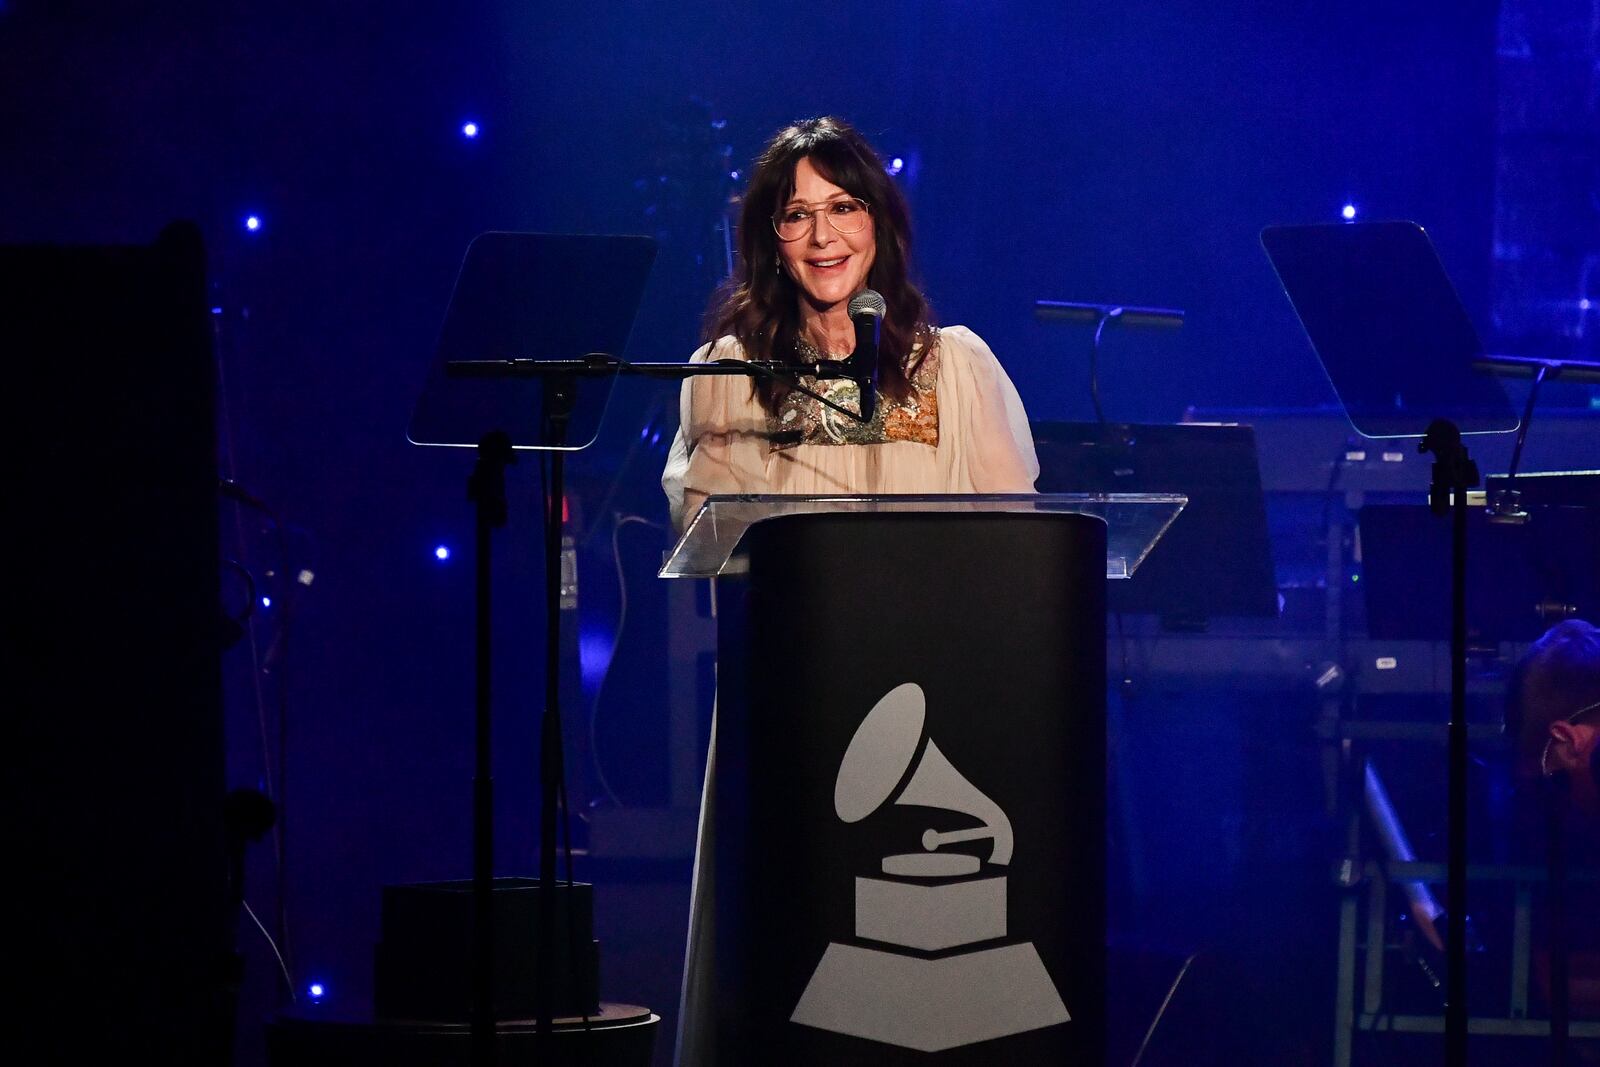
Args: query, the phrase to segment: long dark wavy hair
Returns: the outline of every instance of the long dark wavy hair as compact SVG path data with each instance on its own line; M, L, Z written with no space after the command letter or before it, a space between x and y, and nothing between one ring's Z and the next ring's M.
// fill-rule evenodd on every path
M852 126L838 118L825 116L798 122L777 132L758 158L744 198L738 232L739 261L733 274L715 295L705 321L706 341L732 334L750 359L791 359L801 326L799 289L792 278L777 269L778 239L771 220L794 193L796 166L807 158L824 178L867 203L874 227L876 251L866 284L881 294L887 305L880 340L879 388L882 393L901 401L909 394L913 345L924 344L918 359L927 354L933 335L932 309L910 277L911 226L906 201L876 152ZM787 390L768 381L757 380L756 392L767 409L774 410Z

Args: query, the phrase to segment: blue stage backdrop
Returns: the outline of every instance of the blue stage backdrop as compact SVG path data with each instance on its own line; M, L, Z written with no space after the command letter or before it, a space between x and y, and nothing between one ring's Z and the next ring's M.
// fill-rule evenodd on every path
M663 249L630 354L646 359L687 356L709 291L724 269L718 223L761 141L788 120L827 112L847 117L895 160L916 216L920 273L941 320L977 329L1012 373L1034 419L1086 418L1088 331L1032 320L1035 298L1158 304L1189 312L1182 332L1107 335L1101 388L1112 419L1171 421L1188 406L1313 406L1333 399L1256 243L1262 225L1339 218L1414 218L1430 229L1474 316L1487 328L1494 170L1496 5L1480 0L1002 2L998 0L859 0L803 6L708 2L109 5L12 0L0 9L0 240L146 241L174 217L199 221L209 246L222 388L222 465L281 516L286 534L264 532L257 513L225 514L226 550L253 568L273 603L257 609L259 687L247 645L228 653L230 782L249 786L287 765L289 903L296 982L356 1008L367 1002L380 884L467 874L471 735L470 520L464 496L469 454L409 447L403 434L463 248L484 229L656 233ZM504 870L532 868L540 659L537 464L513 468L512 526L500 536L498 777ZM588 697L617 612L608 520L617 511L665 521L655 482L676 422L670 388L629 384L603 441L574 471L574 521L588 593L581 607ZM660 747L637 743L610 772L613 788L647 798L663 789ZM270 1004L273 960L251 943L249 992L258 1018ZM271 925L274 868L264 848L251 860L251 898ZM640 731L658 681L628 678ZM619 967L606 977L626 997L631 976ZM105 476L116 477L117 445L106 442ZM287 715L287 753L277 751L279 716Z

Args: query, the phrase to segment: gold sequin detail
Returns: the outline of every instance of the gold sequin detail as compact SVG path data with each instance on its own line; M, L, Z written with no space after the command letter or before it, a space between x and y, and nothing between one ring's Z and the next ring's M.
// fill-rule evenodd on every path
M907 441L937 446L939 437L937 375L940 353L935 336L930 340L931 350L922 356L920 346L913 350L913 358L919 361L911 380L911 390L902 402L882 396L871 421L864 424L823 405L816 399L794 390L785 396L776 413L767 417L772 450L782 450L802 444L829 445L879 444L894 441ZM836 379L816 383L814 390L848 410L859 411L859 391L855 381ZM814 347L800 342L800 360L811 363L822 356Z

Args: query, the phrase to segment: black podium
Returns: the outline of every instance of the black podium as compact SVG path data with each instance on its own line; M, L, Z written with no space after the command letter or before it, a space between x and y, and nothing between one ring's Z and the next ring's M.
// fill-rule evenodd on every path
M1183 505L1182 496L820 499L712 498L673 557L681 565L699 541L701 574L731 540L739 547L716 569L719 648L717 731L699 857L690 999L682 1061L699 1064L1102 1063L1104 1044L1105 579L1108 571L1130 573Z

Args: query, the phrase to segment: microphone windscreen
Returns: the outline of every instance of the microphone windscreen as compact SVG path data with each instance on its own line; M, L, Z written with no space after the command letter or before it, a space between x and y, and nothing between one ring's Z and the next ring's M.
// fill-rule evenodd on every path
M869 316L880 319L886 315L886 303L879 293L870 289L866 289L854 296L850 301L848 307L849 317L853 320L857 320L863 316Z

